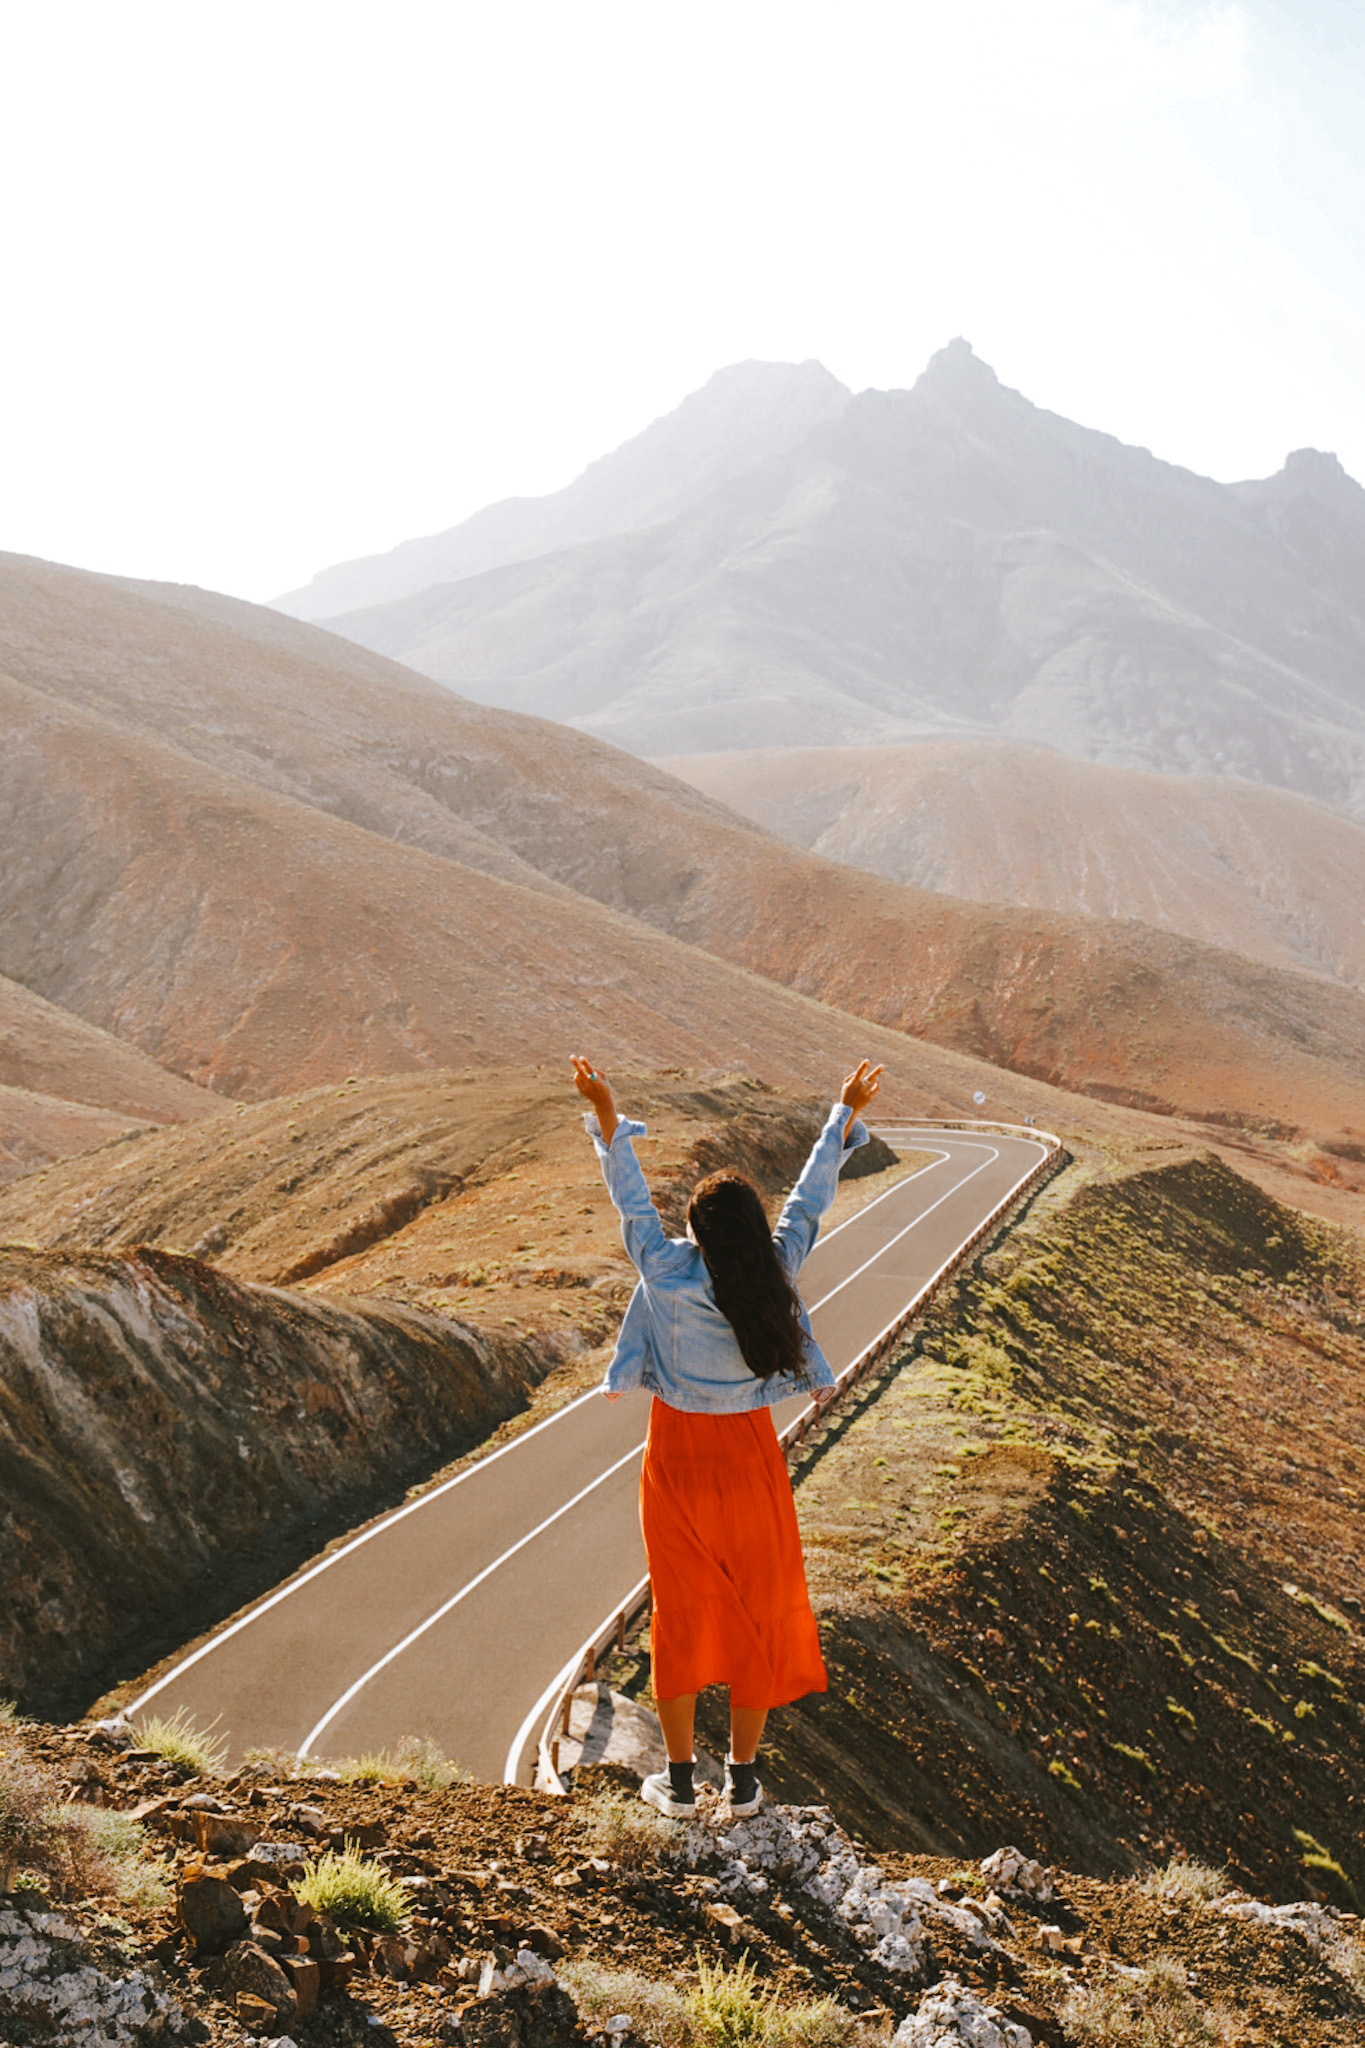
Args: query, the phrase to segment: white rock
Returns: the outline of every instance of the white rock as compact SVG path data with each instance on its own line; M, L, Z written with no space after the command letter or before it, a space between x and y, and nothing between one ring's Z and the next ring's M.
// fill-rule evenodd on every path
M174 2039L183 2032L187 2017L176 1999L159 1989L143 1971L133 1968L123 1977L114 1977L91 1961L79 1931L61 1916L49 1912L18 1908L0 1911L0 2028L8 2013L20 2012L29 2024L60 2025L63 2048L140 2048L140 2044Z
M1253 1921L1258 1924L1278 1927L1299 1933L1316 1953L1340 1934L1339 1915L1335 1909L1314 1902L1302 1901L1276 1906L1250 1898L1239 1898L1217 1902L1216 1908L1223 1917Z
M529 1948L522 1948L517 1951L514 1963L506 1974L510 1983L514 1972L518 1973L518 1981L523 1984L536 1985L553 1985L556 1981L555 1973L549 1963L535 1951Z
M986 2005L956 1979L948 1978L924 1995L915 2014L903 2021L892 2038L891 2048L1034 2048L1029 2030L1006 2019L997 2007Z
M1007 1897L1011 1893L1047 1902L1054 1897L1053 1873L1011 1845L999 1849L980 1862L979 1869L990 1884Z

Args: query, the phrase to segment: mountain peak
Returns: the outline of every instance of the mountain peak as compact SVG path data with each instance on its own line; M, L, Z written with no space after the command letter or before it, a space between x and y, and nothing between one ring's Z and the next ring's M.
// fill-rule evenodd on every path
M916 388L951 390L958 393L999 388L999 380L995 372L976 355L970 343L959 335L933 354L917 382Z
M1335 453L1305 447L1288 453L1280 474L1274 481L1328 503L1359 502L1363 488L1344 468Z

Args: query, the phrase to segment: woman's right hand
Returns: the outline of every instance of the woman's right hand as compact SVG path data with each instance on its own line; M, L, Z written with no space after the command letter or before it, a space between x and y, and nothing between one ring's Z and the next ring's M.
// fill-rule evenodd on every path
M609 1149L618 1121L611 1089L604 1076L583 1056L573 1054L571 1058L577 1091L588 1100L597 1114L603 1142Z
M880 1077L884 1071L882 1064L871 1069L868 1060L862 1060L854 1072L845 1079L840 1099L853 1112L850 1120L861 1115L878 1093Z

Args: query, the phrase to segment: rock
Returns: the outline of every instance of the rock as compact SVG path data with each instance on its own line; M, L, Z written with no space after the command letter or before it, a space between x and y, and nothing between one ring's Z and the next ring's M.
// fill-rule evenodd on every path
M56 1913L11 1904L0 1908L0 2040L48 2038L65 2043L99 2043L101 2048L136 2048L182 2038L190 2023L180 2003L138 1967L117 1978L93 1960L79 1930ZM22 2034L11 2030L11 2019L24 2028Z
M561 1959L566 1952L564 1943L553 1930L537 1922L526 1929L523 1937L524 1945L551 1963Z
M915 2014L903 2020L892 2038L891 2048L1033 2048L1032 2036L1026 2028L1008 2019L997 2006L986 2004L954 1978L947 1978L924 1995Z
M1022 1896L1046 1903L1054 1897L1052 1873L1013 1846L999 1848L978 1865L982 1876L1004 1896Z
M283 1878L301 1876L311 1852L307 1844L292 1842L272 1842L261 1840L254 1843L244 1865L243 1875L246 1882L258 1884L262 1882L278 1884Z
M378 1935L374 1941L371 1961L372 1967L381 1974L403 1983L414 1981L417 1946L392 1932Z
M1057 1954L1065 1952L1066 1942L1061 1928L1054 1924L1043 1925L1039 1930L1040 1945L1049 1952Z
M479 1996L484 1999L498 1992L520 1989L525 1986L546 1987L554 1985L556 1981L553 1969L528 1946L517 1950L514 1962L500 1968L492 1957L483 1963L479 1979Z
M193 1838L204 1853L219 1859L246 1857L258 1841L259 1829L250 1822L238 1817L202 1811L192 1815Z
M298 2018L306 2018L315 2009L322 1986L320 1964L309 1957L294 1955L282 1957L280 1961L296 1997Z
M462 2011L457 2039L466 2048L568 2048L568 2044L581 2039L575 2003L553 1980L547 1984L517 1987L481 1997Z
M275 2007L268 2001L251 1992L239 1992L234 1999L234 2011L245 2028L254 2033L270 2035L275 2032L278 2017Z
M677 1857L695 1867L704 1863L719 1871L717 1890L739 1897L764 1897L770 1889L765 1871L800 1884L810 1896L839 1919L878 1967L903 1975L915 1975L923 1966L923 1927L916 1905L923 1904L937 1917L950 1922L981 1946L994 1946L975 1919L940 1900L927 1880L887 1886L878 1866L862 1863L851 1841L824 1807L795 1808L771 1803L751 1818L726 1825L700 1817L675 1835Z
M717 1928L732 1945L738 1945L750 1936L750 1931L741 1915L731 1906L722 1902L709 1902L703 1908L703 1917L707 1923Z
M357 1824L347 1827L344 1832L346 1840L353 1844L359 1851L370 1852L384 1845L387 1838L386 1827L380 1822Z
M290 2024L296 2016L298 2003L294 1989L282 1965L257 1944L243 1939L231 1947L213 1974L212 1986L234 2001L242 1993L254 1994L274 2006L277 2019L281 2024Z
M187 1879L181 1886L178 1904L178 1920L199 1954L220 1954L245 1934L248 1924L246 1911L238 1893L227 1880L212 1875Z
M1256 1899L1238 1897L1215 1902L1215 1908L1222 1917L1253 1921L1265 1926L1278 1927L1299 1934L1312 1950L1320 1953L1323 1947L1339 1930L1341 1917L1335 1908L1303 1900L1274 1907Z

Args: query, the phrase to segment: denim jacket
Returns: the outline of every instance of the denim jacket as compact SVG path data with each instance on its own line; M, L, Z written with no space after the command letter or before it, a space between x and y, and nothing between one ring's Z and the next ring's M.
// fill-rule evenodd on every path
M641 1121L621 1120L609 1148L602 1143L597 1116L590 1113L583 1121L595 1144L608 1190L621 1217L623 1242L641 1277L628 1306L603 1388L611 1394L645 1388L673 1408L694 1412L735 1413L770 1406L798 1392L833 1386L835 1377L813 1337L804 1305L800 1320L806 1335L804 1372L759 1379L745 1364L731 1325L716 1304L708 1271L699 1248L690 1240L666 1238L631 1141L647 1132ZM816 1239L821 1218L834 1199L844 1152L868 1141L862 1121L850 1123L848 1107L836 1103L783 1209L773 1235L778 1256L793 1284Z

